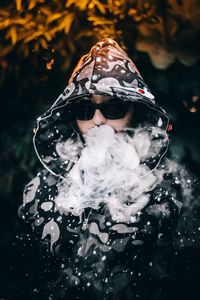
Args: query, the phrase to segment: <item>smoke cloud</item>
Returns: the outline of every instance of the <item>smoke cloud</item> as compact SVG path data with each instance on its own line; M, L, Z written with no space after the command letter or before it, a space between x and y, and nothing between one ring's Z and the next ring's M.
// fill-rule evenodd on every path
M91 129L84 135L85 145L79 140L75 142L70 139L65 142L61 142L57 144L57 152L63 160L68 159L76 163L66 177L67 181L63 181L59 184L58 189L59 193L55 200L57 207L60 212L66 214L70 212L75 215L80 215L84 209L90 207L97 210L101 204L106 204L113 220L120 221L129 222L133 216L147 205L149 201L149 192L162 180L163 176L164 170L151 170L145 163L146 160L157 156L163 146L166 142L166 133L162 130L156 127L149 127L145 129L139 128L132 130L131 134L124 132L116 133L110 126L104 125L99 127L95 127Z

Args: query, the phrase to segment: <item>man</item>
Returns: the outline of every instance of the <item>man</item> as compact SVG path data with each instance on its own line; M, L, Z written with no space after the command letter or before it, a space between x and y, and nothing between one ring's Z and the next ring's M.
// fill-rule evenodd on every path
M24 245L32 243L39 246L39 258L35 262L38 273L32 268L27 270L27 277L39 276L39 280L32 283L31 291L36 299L108 299L163 299L162 288L158 289L155 283L159 279L173 273L170 264L164 262L163 258L173 257L174 253L170 245L178 243L174 234L182 206L185 178L181 178L177 164L163 158L168 148L168 134L169 120L164 110L157 105L151 93L133 62L114 40L106 38L92 47L88 54L84 55L80 60L72 75L66 88L49 110L37 120L37 127L34 131L34 148L44 168L25 188L23 205L20 210L20 215L32 228L28 235L19 237Z

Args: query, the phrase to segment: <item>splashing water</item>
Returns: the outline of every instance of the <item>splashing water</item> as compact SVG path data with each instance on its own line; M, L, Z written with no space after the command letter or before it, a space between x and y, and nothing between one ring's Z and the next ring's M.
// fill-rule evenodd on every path
M66 177L68 182L62 181L58 187L58 195L55 200L58 210L62 213L71 213L75 215L79 215L83 212L84 208L90 207L94 209L98 209L100 204L106 204L113 220L122 221L130 221L131 217L146 206L149 201L149 195L147 192L151 191L162 179L164 171L150 170L144 162L148 158L156 156L165 142L165 139L153 139L160 134L164 137L164 133L159 128L153 127L147 130L141 128L135 129L133 134L129 135L124 132L116 133L110 126L105 125L93 128L83 135L86 145L81 147L81 142L79 141L74 144L71 139L66 142L58 143L57 147L57 151L62 159L66 159L68 152L71 160L75 157L77 161Z

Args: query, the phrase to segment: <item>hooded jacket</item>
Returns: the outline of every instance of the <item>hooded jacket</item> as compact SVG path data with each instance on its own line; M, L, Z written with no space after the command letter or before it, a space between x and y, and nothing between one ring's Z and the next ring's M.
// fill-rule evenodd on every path
M44 168L25 188L23 204L19 211L20 217L32 226L32 231L26 239L33 237L40 246L40 266L44 264L42 275L46 278L41 287L41 300L50 295L54 299L100 299L133 299L137 296L146 299L148 290L154 291L154 287L149 282L153 277L166 276L168 267L162 261L162 268L158 267L159 254L155 255L155 248L163 247L166 256L171 255L167 248L172 242L175 229L182 205L183 197L180 185L175 183L180 179L178 175L172 172L163 159L168 147L168 142L167 130L169 122L166 112L157 104L153 96L133 62L114 40L106 38L92 47L88 54L84 55L80 60L72 75L66 88L47 112L37 119L33 140L35 151ZM145 162L151 170L167 168L163 180L150 191L148 204L138 212L127 222L112 219L108 207L100 206L92 211L89 207L78 215L59 211L55 204L55 199L58 194L58 184L63 181L76 162L67 152L64 159L58 153L55 145L72 137L76 140L77 134L74 130L73 119L69 106L85 96L94 94L110 96L123 101L133 101L138 109L134 117L135 127L138 121L142 127L145 124L150 124L165 132L158 138L162 139L162 146L156 157L151 157ZM84 223L86 218L89 223ZM146 287L142 288L145 282Z

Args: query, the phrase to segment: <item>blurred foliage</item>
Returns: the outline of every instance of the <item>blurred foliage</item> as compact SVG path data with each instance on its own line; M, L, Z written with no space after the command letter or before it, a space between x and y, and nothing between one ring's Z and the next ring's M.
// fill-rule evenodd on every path
M1 83L7 74L12 72L16 74L20 71L19 61L29 56L34 52L38 52L42 49L47 49L51 48L62 61L61 67L66 71L70 68L73 56L76 56L80 50L86 50L95 42L104 37L110 37L115 39L126 48L136 49L148 53L153 64L158 68L166 68L178 58L183 63L187 65L193 64L199 56L199 45L198 40L200 36L200 2L197 0L146 0L142 1L134 0L59 0L46 1L44 0L33 0L25 1L21 0L9 1L1 1L0 20L0 29L1 33L0 42L1 73L0 75ZM54 62L51 57L46 62L46 68L52 68ZM36 65L39 62L35 59L31 62ZM11 53L13 58L11 63L10 57Z

